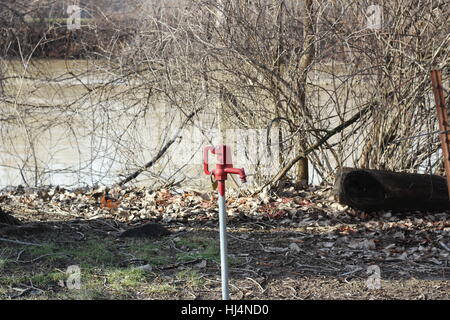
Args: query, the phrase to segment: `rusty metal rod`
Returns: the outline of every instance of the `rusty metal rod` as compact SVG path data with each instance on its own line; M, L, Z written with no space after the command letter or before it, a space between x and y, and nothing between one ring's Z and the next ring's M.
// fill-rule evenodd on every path
M440 134L440 137L444 161L444 165L447 179L447 185L449 197L450 200L450 132L448 132L450 128L449 125L448 118L443 89L442 82L442 72L439 70L431 70L431 76L432 88L435 99L436 106L437 110Z

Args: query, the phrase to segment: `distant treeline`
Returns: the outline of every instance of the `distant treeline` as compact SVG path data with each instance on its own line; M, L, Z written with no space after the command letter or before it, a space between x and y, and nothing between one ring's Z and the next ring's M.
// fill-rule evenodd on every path
M91 19L83 19L81 29L69 30L66 25L65 19L57 19L53 21L32 21L21 24L13 28L2 29L0 33L0 47L2 51L2 56L8 58L18 58L31 54L37 58L68 58L75 59L98 56L106 52L111 53L111 44L114 43L116 47L118 43L125 41L133 36L134 32L133 28L119 28L115 29L108 25Z
M44 0L31 2L27 0L6 0L0 2L0 57L7 58L16 58L31 55L38 58L81 58L89 56L97 56L107 52L111 55L111 45L118 49L122 41L129 38L134 32L130 26L136 26L131 13L123 11L123 1L92 1L86 0L78 2L81 9L81 28L70 31L66 24L68 20L67 3L62 1ZM134 8L127 4L130 11Z

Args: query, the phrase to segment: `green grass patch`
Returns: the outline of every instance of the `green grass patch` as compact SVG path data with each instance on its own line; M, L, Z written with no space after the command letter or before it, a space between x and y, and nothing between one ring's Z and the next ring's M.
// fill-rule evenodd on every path
M113 266L121 260L111 249L111 243L105 240L101 240L93 239L85 242L81 245L74 247L64 251L73 257L74 264L78 264L81 268L100 267Z
M103 270L92 268L90 269L81 269L81 288L78 290L66 290L64 299L94 300L101 299L107 299L111 298L107 291L105 287L105 276L100 274Z
M59 281L62 281L67 279L67 275L65 273L61 272L54 272L46 273L42 272L30 276L25 279L25 277L22 277L22 283L31 282L35 286L39 288L42 288L59 285L58 284Z
M177 259L178 261L183 262L200 259L205 260L209 260L218 263L220 263L220 250L218 246L210 246L206 248L199 250L194 250L190 252L185 253L181 253L177 255Z
M150 264L157 265L170 264L175 257L170 255L170 245L163 241L155 241L148 239L128 240L124 242L119 242L112 238L91 238L90 240L64 243L45 243L41 246L25 246L21 248L16 248L10 252L4 250L0 251L0 267L2 271L0 279L0 297L6 299L15 294L9 288L14 287L21 288L32 284L44 292L37 295L23 295L18 299L110 299L135 298L137 292L146 292L165 296L176 291L175 287L165 282L150 280L155 276L143 270L132 268L123 268L124 263L129 259L141 259ZM80 267L81 275L81 289L70 289L65 285L70 275L66 271L70 265L76 265ZM193 274L187 281L197 281ZM19 261L15 261L21 251ZM9 259L15 260L10 263Z
M49 242L39 246L28 246L0 249L0 299L8 299L18 294L10 288L23 288L32 285L43 291L36 293L25 293L16 299L82 299L86 300L97 299L136 299L144 297L156 297L160 299L170 298L185 287L200 287L205 281L201 272L190 268L174 272L169 268L170 277L160 277L157 267L179 262L183 262L195 260L206 260L220 263L220 255L219 244L215 238L187 235L174 239L176 250L171 239L156 240L152 239L128 239L119 241L108 237L104 238L92 237L85 241L81 241L58 243ZM81 276L81 289L74 289L66 286L70 276L67 272L67 267L72 265L80 266ZM155 273L126 266L134 263L134 259L140 260L139 264L145 263L155 266Z
M3 272L7 264L14 255L15 255L14 250L7 248L3 248L5 249L0 250L0 272Z
M129 251L129 253L137 259L142 259L147 263L153 265L164 265L170 263L170 258L168 254L168 247L164 243L145 239L135 239L127 242L127 248Z
M21 276L22 275L12 274L2 274L2 276L0 278L0 287L7 287L16 284L21 283L24 279L28 280L29 279Z
M0 272L2 272L7 262L7 259L0 258Z
M172 284L166 283L159 283L157 284L153 284L149 286L146 290L147 293L152 294L161 294L159 295L170 294L175 292L178 290Z
M179 238L177 242L177 246L183 248L194 249L205 248L215 244L217 242L213 239L211 238L192 236L191 237L181 238Z
M39 246L32 246L26 247L26 252L33 256L37 257L45 255L50 255L55 253L59 250L58 249L55 245L56 244L49 243L45 243Z
M27 247L25 252L31 256L30 261L36 258L36 262L41 262L43 261L53 263L57 262L61 264L63 263L73 265L78 265L83 268L113 266L119 262L119 257L111 250L112 242L104 239L93 239L81 242L75 244L71 244L66 247L62 247L52 243L47 243L40 246Z
M187 261L198 259L208 260L220 263L220 249L218 244L215 239L208 238L193 237L185 238L177 240L177 246L191 251L177 254L177 260L182 262Z
M7 292L6 288L0 287L0 300L3 300L7 298Z
M52 287L58 286L59 281L67 279L67 275L65 273L58 271L44 272L46 271L40 271L36 272L17 272L13 274L3 274L0 280L0 288L12 287L17 286L34 284L32 285L36 287L42 289L46 289Z
M107 285L112 289L120 291L124 290L131 289L141 286L146 283L145 271L140 270L131 268L126 269L113 269L106 272Z
M197 287L203 284L205 282L204 281L201 275L195 270L190 269L186 269L177 273L175 277L179 280L185 281L187 285L195 287Z

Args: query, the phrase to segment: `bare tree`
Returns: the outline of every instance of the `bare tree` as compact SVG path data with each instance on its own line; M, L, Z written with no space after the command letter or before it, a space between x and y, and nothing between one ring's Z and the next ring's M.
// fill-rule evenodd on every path
M2 55L20 57L20 62L13 69L10 62L2 61L1 102L6 108L0 122L21 128L28 149L17 165L28 185L40 185L52 170L38 157L42 147L38 141L56 127L64 127L64 134L73 138L80 160L78 166L59 170L78 172L79 176L94 175L93 184L114 173L121 176L116 181L130 181L139 175L146 175L163 183L173 183L177 172L189 165L189 160L174 166L174 153L188 137L177 133L180 127L198 129L201 135L196 141L191 156L206 143L215 143L208 130L219 127L221 136L231 141L238 139L227 135L230 129L267 131L269 137L255 151L254 180L261 187L276 184L286 177L293 177L298 184L314 181L332 182L337 169L345 165L415 171L439 169L438 136L422 135L437 129L430 93L429 74L430 68L443 68L449 64L449 34L443 21L449 20L445 1L406 1L394 0L380 2L377 7L363 1L276 0L132 1L125 8L118 3L109 8L99 1L82 2L88 15L81 31L71 33L56 24L48 24L37 41L27 39L18 31L30 27L24 15L40 12L47 17L56 10L52 1L42 1L42 6L32 7L26 1L1 2L6 9L0 14ZM45 63L33 60L42 52L46 52L59 41L63 50L53 52L64 59L63 73L56 74L45 73ZM145 133L149 116L161 113L163 104L169 115L157 121L158 130L148 130L154 145L148 146ZM83 52L88 59L88 67L68 59L78 57L75 52ZM50 90L53 101L32 99L42 90ZM371 19L369 9L379 12L379 25L367 25ZM82 145L85 140L89 141L90 159L83 159ZM11 150L13 138L2 128L3 141ZM266 153L278 156L278 160L261 158ZM11 23L17 24L18 30L11 29ZM69 87L77 92L69 94Z

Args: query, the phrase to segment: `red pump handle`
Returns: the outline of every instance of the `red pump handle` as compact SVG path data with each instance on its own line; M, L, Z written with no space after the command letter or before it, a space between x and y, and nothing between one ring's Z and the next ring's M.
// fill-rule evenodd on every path
M246 182L246 174L244 168L233 168L231 162L231 156L229 153L229 147L225 145L220 145L216 147L212 146L208 146L204 148L203 153L203 168L205 174L209 175L213 174L217 180L222 181L227 180L227 174L238 174L242 182ZM209 164L208 153L210 152L218 156L219 163L216 164L216 169L209 172Z
M204 148L203 155L203 165L204 173L207 175L211 175L211 171L210 173L209 168L208 155L209 151L211 151L212 154L215 154L215 148L212 146L208 146Z

